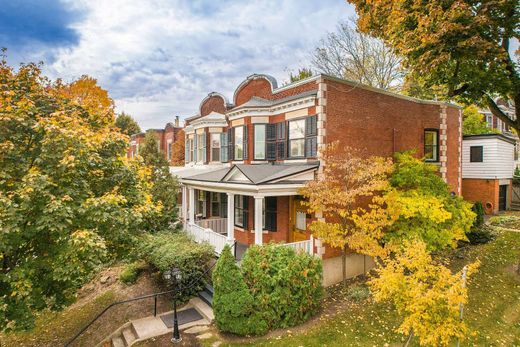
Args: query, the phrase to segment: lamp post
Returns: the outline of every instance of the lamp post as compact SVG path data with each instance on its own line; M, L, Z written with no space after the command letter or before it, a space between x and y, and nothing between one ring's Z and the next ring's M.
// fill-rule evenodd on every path
M177 286L179 282L182 278L181 271L177 268L173 268L170 270L168 270L163 273L163 276L166 281L172 280L174 288L174 293L173 304L174 308L173 327L173 335L171 341L173 344L178 343L182 341L180 334L178 325L177 312L176 302Z

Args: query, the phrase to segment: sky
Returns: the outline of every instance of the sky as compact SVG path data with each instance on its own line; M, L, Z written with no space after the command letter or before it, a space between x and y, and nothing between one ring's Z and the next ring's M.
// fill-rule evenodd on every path
M95 77L101 86L108 90L116 105L116 110L131 114L143 129L163 127L178 115L182 119L196 114L201 100L210 92L220 92L231 100L235 88L248 76L254 73L265 73L274 76L280 84L288 80L289 71L295 72L300 66L309 66L310 52L328 32L334 31L338 21L355 16L354 7L341 0L147 0L0 0L0 47L7 47L8 62L13 66L23 62L44 62L44 73L53 79L60 77L69 82L85 74Z

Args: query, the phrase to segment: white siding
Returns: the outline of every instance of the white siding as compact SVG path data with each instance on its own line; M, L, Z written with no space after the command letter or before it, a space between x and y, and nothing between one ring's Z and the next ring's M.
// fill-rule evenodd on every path
M514 159L514 145L499 138L481 138L477 139L464 139L462 153L462 178L493 179L508 179L512 178L515 164ZM470 146L483 146L483 162L470 162Z

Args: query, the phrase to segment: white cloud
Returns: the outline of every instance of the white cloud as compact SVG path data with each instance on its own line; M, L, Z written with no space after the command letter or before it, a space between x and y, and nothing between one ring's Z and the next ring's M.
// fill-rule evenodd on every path
M143 128L162 127L176 115L189 116L197 112L201 99L211 91L221 92L231 99L234 89L244 78L253 73L267 73L273 75L281 82L288 77L286 69L294 69L307 64L309 52L326 32L333 30L338 20L354 15L354 9L343 0L314 1L310 0L287 0L223 1L157 0L148 2L123 0L99 1L82 0L69 3L85 11L82 20L73 26L81 38L76 46L58 49L54 54L55 59L46 68L46 72L52 76L71 80L85 74L95 77L104 88L108 89L118 108L134 115Z

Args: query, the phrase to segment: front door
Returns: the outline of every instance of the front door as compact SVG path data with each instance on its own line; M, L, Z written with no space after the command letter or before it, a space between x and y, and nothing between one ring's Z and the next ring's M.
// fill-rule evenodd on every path
M307 230L306 215L306 208L307 207L303 206L301 198L298 196L290 198L290 242L304 241L308 239L306 231Z
M507 201L506 199L507 195L507 191L508 185L500 185L499 188L499 207L498 205L499 211L505 211L507 206Z

